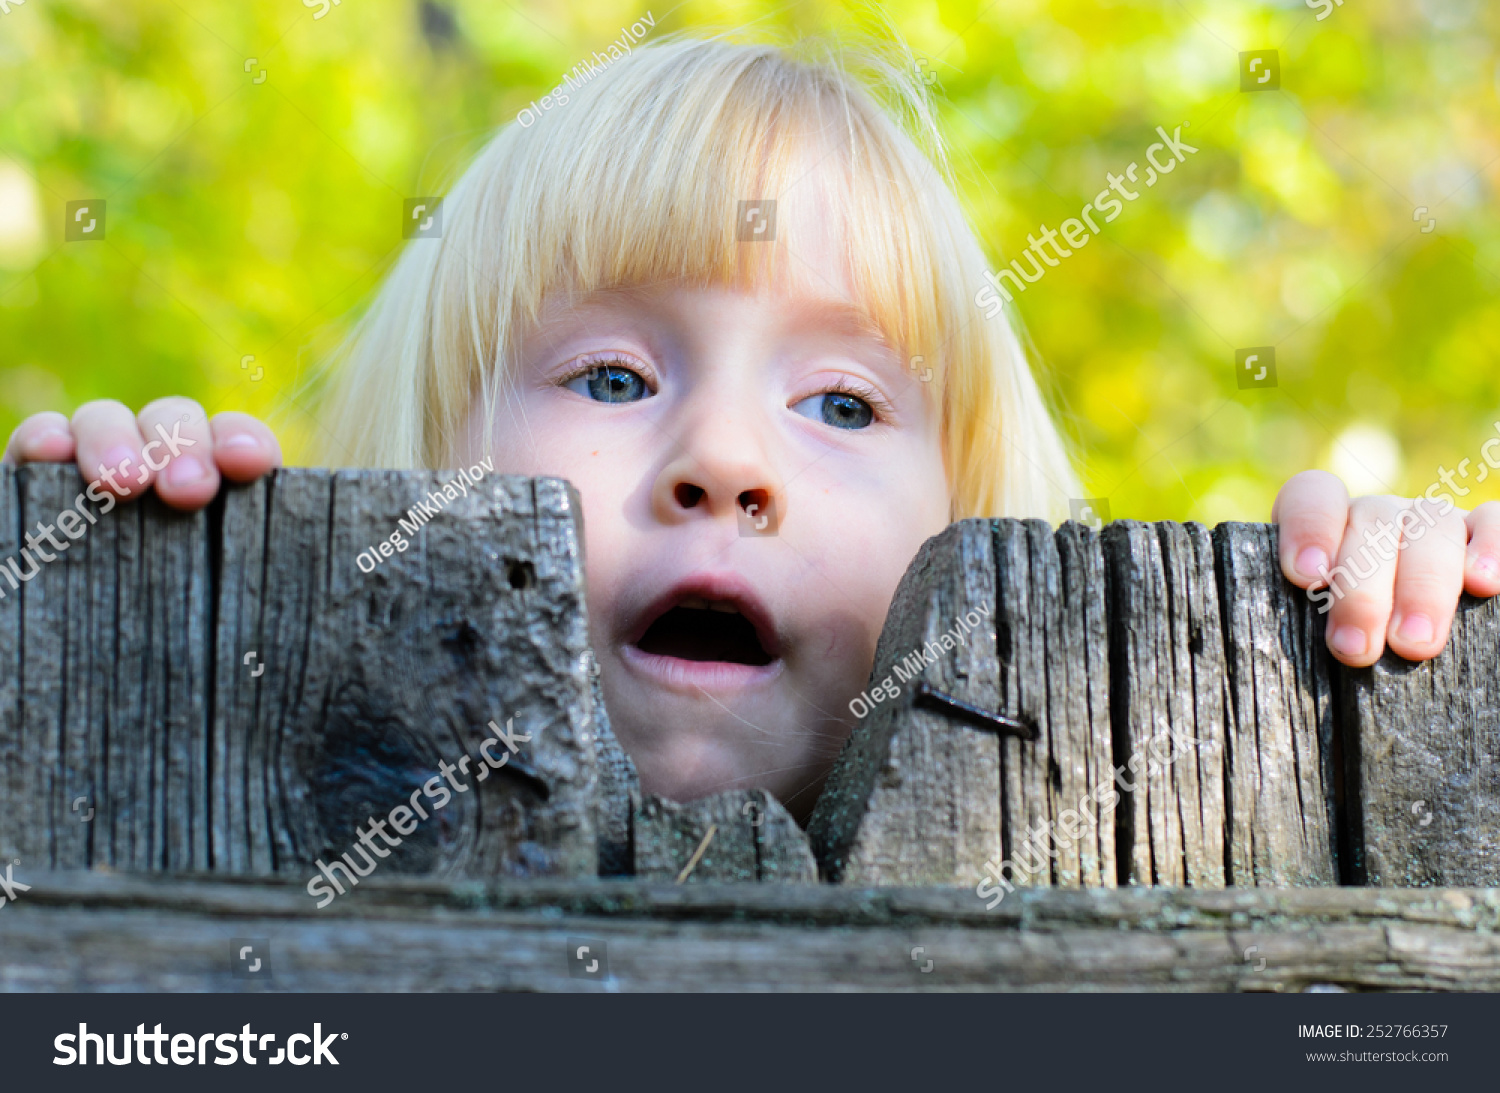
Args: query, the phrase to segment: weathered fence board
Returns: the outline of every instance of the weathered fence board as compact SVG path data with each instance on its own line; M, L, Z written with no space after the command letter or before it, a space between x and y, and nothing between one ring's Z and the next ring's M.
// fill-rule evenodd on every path
M598 875L603 876L626 876L634 874L633 811L641 797L638 774L634 762L621 746L611 730L600 678L600 671L591 651L589 657L591 711L593 719L592 738L595 748L599 782L595 800L595 824L598 842Z
M1464 599L1449 647L1431 663L1415 667L1389 653L1372 669L1346 670L1328 653L1315 603L1280 575L1274 526L1117 522L1097 537L1074 524L1055 531L1040 522L964 521L928 542L898 591L871 677L872 687L925 640L986 595L995 572L998 694L992 705L960 668L977 654L963 646L926 665L924 678L995 714L1021 713L1041 730L1035 740L989 733L918 707L910 685L863 717L835 766L808 829L825 876L848 883L974 884L984 900L1033 884L1176 885L1494 884L1500 881L1500 796L1494 765L1500 749L1500 687L1493 668L1500 645L1499 606ZM971 838L954 854L953 826L929 801L929 786L963 787L972 803ZM989 739L998 739L1003 758L1000 813L988 799ZM937 754L927 743L936 730L968 744ZM1008 857L992 866L983 854L998 839ZM993 529L994 564L982 557L986 532ZM912 848L926 838L938 849L924 857Z
M377 877L323 911L313 910L297 882L275 878L246 881L54 874L31 878L35 886L0 916L0 990L343 991L1100 991L1500 990L1500 894L1493 890L1287 889L1036 889L1018 892L992 912L959 888L854 888L825 885L671 884L577 879L449 882ZM236 937L269 939L269 979L234 978L230 940ZM568 956L580 939L608 958L597 979L584 976Z
M84 865L96 859L139 869L207 868L206 753L209 582L207 517L173 515L152 498L111 518L84 499L76 471L45 468L25 476L23 489L10 489L17 506L8 525L32 537L14 545L13 572L23 583L1 585L13 604L11 641L17 650L15 716L5 727L12 818L0 828L0 854L60 865ZM60 513L72 512L83 533L77 542L58 535ZM91 530L80 512L98 521Z
M1018 713L1039 729L1036 741L1001 736L1003 768L1001 837L1005 859L1022 866L1010 874L1016 885L1113 886L1117 878L1115 815L1098 808L1095 794L1113 778L1109 698L1110 679L1104 597L1103 562L1098 535L1075 523L1059 536L1043 521L1000 521L991 525L999 587L995 623L1002 699L999 712Z
M1116 784L1129 795L1131 808L1121 815L1122 843L1129 846L1128 883L1222 887L1226 882L1224 864L1226 816L1225 764L1227 728L1226 673L1210 538L1202 525L1154 525L1119 520L1102 533L1109 567L1115 691L1112 696L1120 745L1118 763L1126 767ZM1165 753L1173 762L1149 762Z
M436 473L292 471L223 494L214 509L189 516L170 512L151 498L113 513L0 600L11 618L0 653L13 659L21 716L0 721L0 755L10 760L0 850L35 865L304 874L347 851L357 856L356 829L415 798L400 823L416 823L388 869L462 875L596 873L596 760L576 494L560 480L502 477L474 483L367 574L356 561L360 552L390 538L413 504L449 480ZM56 519L82 488L72 468L32 467L0 477L24 529ZM497 768L479 758L493 725L532 738Z
M1466 595L1449 642L1464 653L1416 665L1388 657L1348 679L1349 805L1353 844L1364 852L1355 862L1355 881L1375 885L1444 886L1500 883L1500 773L1500 711L1496 677L1500 670L1500 601L1477 601Z
M1333 753L1335 738L1333 688L1349 672L1331 658L1324 636L1325 618L1317 613L1308 596L1280 576L1275 529L1267 525L1223 524L1215 531L1233 715L1230 786L1232 883L1281 885L1336 884L1340 879L1335 860L1335 804L1339 791ZM1461 647L1444 654L1452 658L1468 655Z

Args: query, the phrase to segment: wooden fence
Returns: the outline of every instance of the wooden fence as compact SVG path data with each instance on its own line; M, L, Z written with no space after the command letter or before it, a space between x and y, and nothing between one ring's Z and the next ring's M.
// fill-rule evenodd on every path
M1272 526L1115 522L1100 534L1076 524L965 520L926 543L902 581L881 638L862 717L804 831L763 791L680 804L644 795L608 724L589 647L576 492L562 480L488 476L444 494L453 473L285 470L184 516L150 498L102 514L71 467L0 468L0 854L31 887L0 920L0 944L12 958L0 986L229 984L227 969L188 979L168 940L274 920L311 971L279 982L319 990L375 984L359 967L309 955L350 916L457 970L477 930L496 929L552 970L514 979L457 971L426 986L586 987L554 950L559 916L625 945L681 945L626 986L671 986L736 988L783 974L786 985L924 989L1085 986L1295 989L1310 984L1495 988L1494 892L1498 874L1496 604L1464 599L1446 652L1423 666L1388 656L1371 669L1346 670L1327 655L1316 605L1279 575ZM912 930L954 953L941 976L882 962ZM133 937L96 982L66 938ZM1261 931L1259 949L1288 957L1269 977L1246 969L1223 930ZM1173 944L1218 954L1193 973L1174 973ZM368 822L401 809L400 844L376 841ZM779 935L811 964L767 956ZM1400 937L1426 948L1431 964L1400 954ZM322 877L323 906L302 888Z

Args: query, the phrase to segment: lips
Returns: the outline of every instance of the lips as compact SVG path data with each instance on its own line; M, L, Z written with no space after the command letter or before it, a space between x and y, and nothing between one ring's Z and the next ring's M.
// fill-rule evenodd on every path
M782 646L770 612L745 580L734 574L699 574L683 579L650 602L639 614L628 643L647 653L700 662L721 662L760 666L779 659Z

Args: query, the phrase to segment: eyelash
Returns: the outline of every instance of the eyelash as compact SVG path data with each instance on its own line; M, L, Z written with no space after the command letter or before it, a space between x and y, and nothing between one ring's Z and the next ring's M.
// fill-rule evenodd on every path
M870 386L843 375L830 385L812 393L808 397L824 394L845 394L861 399L870 406L878 421L885 421L894 413L894 409L888 400ZM634 363L616 355L605 354L580 358L584 363L556 381L557 387L565 387L575 380L600 367L617 367L640 376L654 396L657 392L648 375Z
M877 421L884 422L894 413L894 408L881 394L872 387L842 375L834 384L818 391L813 394L844 394L859 398L868 404L874 413Z
M621 370L628 371L640 377L653 395L658 391L652 384L650 376L637 364L617 355L605 353L598 355L587 355L579 360L584 363L556 381L556 386L562 388L580 377L588 375L593 370L603 367L617 367Z

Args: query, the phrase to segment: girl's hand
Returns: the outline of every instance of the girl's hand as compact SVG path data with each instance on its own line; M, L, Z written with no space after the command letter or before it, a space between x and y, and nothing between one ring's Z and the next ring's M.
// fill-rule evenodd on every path
M1327 617L1326 641L1337 660L1356 668L1375 663L1386 646L1409 661L1432 659L1445 647L1461 590L1482 598L1500 593L1500 503L1486 502L1470 512L1456 507L1451 494L1429 490L1424 497L1366 496L1350 499L1342 481L1330 473L1313 470L1294 475L1279 492L1271 518L1280 525L1280 561L1287 579L1305 589Z
M136 415L117 400L98 400L79 407L70 420L57 412L41 412L26 419L12 432L2 461L16 465L32 462L76 462L84 478L123 499L139 497L154 486L164 502L179 510L192 511L204 507L217 493L222 476L236 482L248 482L281 465L280 447L270 429L256 418L240 412L221 412L208 421L204 409L191 399L170 396L151 403Z

